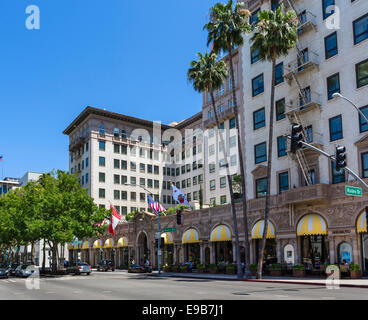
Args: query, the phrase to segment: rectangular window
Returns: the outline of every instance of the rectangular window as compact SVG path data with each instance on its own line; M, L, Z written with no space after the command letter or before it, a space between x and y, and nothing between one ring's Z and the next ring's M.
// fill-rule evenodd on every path
M119 200L120 198L120 191L118 190L114 190L114 200Z
M368 38L368 14L365 14L365 15L358 19L353 22L354 40L354 44L357 44L363 41Z
M145 184L145 178L140 178L140 186L146 187L145 186L146 182Z
M99 198L105 198L105 189L100 188L99 191Z
M191 165L190 164L186 164L186 171L187 173L191 171Z
M121 178L121 184L126 184L128 180L127 181L127 176L122 175Z
M260 9L258 9L252 13L250 19L250 24L253 25L257 23L259 21L258 14L260 11Z
M253 124L254 130L256 130L265 126L265 108L262 108L254 112L253 113Z
M120 160L116 159L114 159L114 169L120 169Z
M99 182L100 182L104 183L105 181L105 173L101 173L100 171L99 176Z
M283 191L289 190L289 177L288 172L284 172L279 174L279 192L280 194L282 190Z
M127 161L123 160L121 162L121 169L126 170L127 170Z
M252 93L253 97L256 96L261 93L264 92L264 85L263 74L262 74L252 79Z
M99 157L99 166L105 167L105 157Z
M214 163L210 163L209 166L209 173L211 173L215 172L215 164Z
M259 49L255 49L251 48L251 64L252 64L258 61L259 59Z
M266 142L264 142L254 146L255 154L255 164L261 163L262 162L267 161L267 155L266 146Z
M189 178L186 180L186 184L188 188L191 187L191 178Z
M276 101L276 121L278 121L284 119L286 117L285 114L285 98Z
M306 127L305 130L306 137L307 141L305 142L309 143L312 143L313 141L313 128L311 124L310 126Z
M131 191L130 196L131 201L136 201L136 192L132 192Z
M121 194L121 200L127 200L127 191L122 191Z
M232 166L236 166L237 164L237 155L235 154L234 156L233 154L230 158L230 165Z
M368 178L368 152L361 154L362 168L362 177L364 178Z
M277 138L278 156L278 157L282 157L287 155L287 138L283 136L281 136Z
M140 171L141 173L145 173L145 164L144 163L140 163Z
M225 188L226 186L226 177L221 177L220 180L220 188Z
M328 100L331 100L334 93L340 93L340 86L339 73L336 74L331 76L327 78L327 86Z
M226 195L224 195L220 197L220 201L221 205L227 204L226 203Z
M154 174L159 174L159 166L156 166L155 164L154 169Z
M158 180L154 180L154 188L158 188L157 189L159 188L159 181Z
M335 32L330 35L324 38L325 46L325 59L328 59L334 56L338 53L337 36L337 32Z
M134 185L136 185L136 177L130 177L130 183Z
M171 176L175 177L175 168L171 168ZM169 176L169 173L168 174Z
M147 171L148 173L152 173L153 171L153 166L149 164L147 166Z
M99 150L101 151L105 151L105 142L103 141L99 141Z
M339 172L337 171L336 170L336 163L333 161L331 161L332 165L332 184L335 184L345 182L345 172L342 168Z
M229 129L232 129L236 127L236 123L235 118L236 117L232 118L229 120Z
M127 155L127 146L126 145L122 145L121 148L121 154L126 155Z
M153 186L153 180L151 179L147 179L147 184L148 188L152 188Z
M330 141L333 141L338 140L343 138L342 118L342 116L341 115L329 119L330 133Z
M261 198L266 196L267 192L267 178L256 179L256 198Z
M114 175L114 184L120 184L120 175Z
M197 182L198 180L196 175L194 178L193 176L193 186L197 185Z
M275 85L277 85L283 82L284 82L283 71L283 64L282 62L277 65L276 64L275 77Z
M141 202L145 202L146 198L146 197L145 193L140 193L140 200Z
M232 136L232 138L231 136L229 142L230 148L232 148L236 146L236 136Z
M124 216L128 215L127 214L127 207L125 206L121 206L121 214Z
M89 158L87 156L86 161L86 169L89 165Z
M198 176L198 179L199 183L203 183L203 174L202 174Z
M359 114L359 121L360 133L368 131L368 124L364 118ZM368 106L365 106L360 108L361 112L365 115L366 118L368 118Z
M179 176L180 174L180 168L176 168L176 176Z
M210 183L210 190L215 190L216 188L216 180L211 180Z
M366 60L361 62L356 65L356 70L357 88L358 88L362 87L368 84L368 59Z
M333 10L328 10L329 5L330 6L334 6L335 5L335 1L333 0L322 0L323 14L323 21L331 15L335 13L335 11Z
M114 153L120 153L120 146L118 144L114 144Z
M130 168L132 171L136 171L136 163L134 162L130 162Z

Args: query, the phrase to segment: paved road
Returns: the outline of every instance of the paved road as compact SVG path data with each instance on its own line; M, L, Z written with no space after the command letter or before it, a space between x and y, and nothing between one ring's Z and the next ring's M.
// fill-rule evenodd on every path
M66 276L59 278L40 278L40 288L36 290L30 290L26 288L26 280L18 278L0 279L0 300L60 300L69 299L104 300L116 299L121 300L169 300L173 299L200 300L215 299L224 300L295 300L334 300L338 299L351 300L368 300L368 289L360 288L343 288L331 290L324 287L311 285L283 284L225 281L201 279L163 278L140 274L129 274L125 272L105 273L94 272L89 276Z

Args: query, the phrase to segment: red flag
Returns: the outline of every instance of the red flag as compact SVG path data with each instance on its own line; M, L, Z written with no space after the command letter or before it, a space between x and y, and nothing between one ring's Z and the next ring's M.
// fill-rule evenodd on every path
M115 229L117 225L121 219L121 217L113 206L110 203L110 209L112 209L112 213L111 220L109 224L109 233L114 235L115 237Z

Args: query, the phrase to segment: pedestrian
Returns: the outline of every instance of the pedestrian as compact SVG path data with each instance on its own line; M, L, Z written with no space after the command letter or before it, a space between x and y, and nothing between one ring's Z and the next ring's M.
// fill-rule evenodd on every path
M150 264L148 258L146 261L146 267L149 267Z

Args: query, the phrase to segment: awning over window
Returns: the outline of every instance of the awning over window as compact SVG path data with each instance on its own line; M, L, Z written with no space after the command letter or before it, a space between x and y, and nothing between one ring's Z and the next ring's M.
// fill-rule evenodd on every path
M102 241L99 239L97 240L93 243L93 247L94 249L98 249L102 247Z
M163 233L161 236L161 238L164 238L164 244L172 244L174 243L172 233L170 232L166 232L168 233Z
M199 236L197 230L193 229L189 229L183 234L182 241L183 244L190 243L199 243Z
M210 237L210 241L213 242L228 241L232 241L232 234L230 228L225 225L219 225L213 230Z
M252 234L252 239L262 239L263 237L264 228L265 224L265 220L260 220L253 226L251 234ZM268 224L267 234L266 239L272 239L276 237L275 227L271 221L269 221Z
M83 244L82 249L87 250L85 249L89 249L89 241L85 241Z
M105 241L104 248L112 248L114 246L114 242L112 238L108 239Z
M128 247L128 241L127 237L124 236L122 237L118 240L117 246L120 247Z
M299 222L297 226L297 236L314 235L326 235L328 234L326 221L320 215L316 214L308 214L303 217Z
M357 222L357 232L359 233L363 233L367 232L366 214L366 213L364 210L360 215Z
M73 249L73 245L71 242L68 246L68 250L73 250L74 248Z

